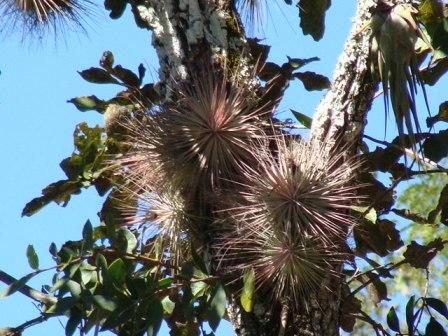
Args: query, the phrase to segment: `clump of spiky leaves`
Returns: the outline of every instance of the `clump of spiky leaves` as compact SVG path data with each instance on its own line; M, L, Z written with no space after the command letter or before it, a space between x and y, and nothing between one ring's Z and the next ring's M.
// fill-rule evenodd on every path
M281 232L285 232L299 240L310 235L331 243L339 237L345 237L348 231L355 223L348 214L349 204L357 198L355 191L356 187L351 184L354 172L360 165L353 160L344 161L343 153L330 152L318 144L310 144L300 140L287 140L283 135L275 141L276 148L275 152L261 146L256 153L258 164L257 168L245 167L246 182L239 194L245 204L232 209L233 217L248 220L256 227L263 228L270 225Z
M378 72L383 87L386 115L389 108L389 99L390 99L400 137L404 136L404 126L407 130L412 149L416 152L416 141L414 132L421 133L416 107L417 82L421 84L424 91L423 83L418 80L417 55L415 49L415 45L418 38L426 39L415 18L417 11L411 4L401 4L394 6L380 0L377 10L373 13L371 22L372 36L371 54L372 60L372 73Z
M145 123L141 123L131 135L131 141L136 144L127 156L128 160L134 161L132 170L135 175L144 174L149 171L154 172L164 181L168 181L176 189L185 194L205 195L237 175L243 166L250 165L254 162L251 146L255 139L264 138L260 125L262 120L270 111L262 106L258 106L249 99L250 93L246 87L237 83L231 83L226 76L219 78L211 70L191 77L191 81L181 84L172 90L175 101L167 102L155 111L151 111Z
M350 207L358 198L353 180L356 170L360 168L360 163L354 159L344 158L344 151L328 151L324 145L278 136L274 142L275 150L260 146L255 153L258 164L244 169L245 183L235 183L238 193L234 205L224 212L228 227L217 228L218 237L214 244L221 271L225 274L232 274L232 270L254 268L258 287L271 288L274 300L279 301L288 297L296 303L298 298L311 293L318 289L323 279L338 271L343 261L348 255L346 240L349 230L357 223L350 213Z
M302 301L321 287L323 279L338 276L337 269L347 257L347 250L344 246L330 245L317 238L309 236L303 237L299 240L285 231L280 231L271 225L263 228L253 227L251 222L242 222L247 227L239 229L238 233L230 232L220 237L216 242L215 249L218 262L218 270L226 277L230 277L230 284L239 278L246 270L254 269L256 289L268 294L273 302L278 302L286 300L294 305L299 305Z
M190 213L183 197L168 187L163 190L158 192L139 185L133 188L138 191L138 193L130 189L125 193L138 200L129 207L125 199L118 200L120 211L123 217L122 221L128 225L135 225L141 228L152 237L156 236L160 239L165 250L169 254L172 261L178 263L189 255L188 242L194 239L199 234L193 217Z
M47 31L52 31L57 35L62 35L74 29L83 30L83 25L86 21L86 17L92 14L93 3L88 0L0 0L0 11L2 16L3 24L0 28L0 32L13 33L17 31L23 31L23 38L34 37L42 38Z

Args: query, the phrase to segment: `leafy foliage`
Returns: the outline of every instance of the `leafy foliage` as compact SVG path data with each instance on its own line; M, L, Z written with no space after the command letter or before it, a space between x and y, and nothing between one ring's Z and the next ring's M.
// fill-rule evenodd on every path
M278 120L271 115L291 81L299 79L307 91L330 89L332 85L326 76L301 69L319 58L288 58L282 65L267 61L270 47L253 38L246 45L254 60L249 85L225 67L209 65L204 74L194 73L194 62L208 62L204 55L192 53L188 81L179 81L167 96L161 83L144 83L145 68L141 63L135 72L115 62L114 54L105 51L98 66L79 71L79 75L89 83L118 85L122 90L111 99L104 100L94 95L76 97L69 100L80 112L95 111L104 116L104 127L79 124L74 131L74 152L59 164L67 178L49 185L23 208L23 216L31 216L51 202L65 205L84 189L93 186L101 196L107 194L98 223L85 222L80 240L69 240L59 247L52 243L48 249L56 265L43 270L32 244L27 247L26 256L32 272L16 280L0 275L8 285L0 294L2 298L19 291L42 302L42 319L66 315L65 335L72 335L79 329L82 334L94 329L125 335L157 335L163 320L170 326L172 335L206 335L205 325L216 331L231 301L238 303L246 315L261 319L263 326L270 326L265 320L281 308L286 318L301 314L303 301L315 295L324 280L337 279L336 285L343 279L340 327L347 332L370 335L372 327L376 335L446 335L447 305L446 275L446 228L448 217L448 180L443 165L448 154L448 131L422 133L415 118L415 83L434 85L448 69L447 16L438 0L423 0L406 15L388 7L379 29L373 31L380 49L370 86L382 80L384 91L391 90L392 105L399 123L399 136L390 143L375 141L385 146L364 152L359 162L349 157L345 147L327 152L325 144L308 144L295 133L286 131L292 122ZM301 30L317 41L324 35L326 12L331 4L330 0L299 0L298 4ZM396 51L395 41L384 45L384 27L394 28L397 20L404 27L407 50ZM25 285L32 277L46 271L54 271L53 281L39 293ZM107 0L105 6L113 19L120 18L128 1ZM447 121L447 102L441 102L438 115L426 119L429 128ZM409 287L413 289L410 298L397 305L387 303L400 290L407 296ZM294 117L307 129L313 120L301 112L292 111ZM407 186L397 201L395 193L400 184L416 177L418 182ZM415 171L404 155L416 158L424 169ZM253 13L260 4L256 1L241 1ZM430 62L420 72L417 67L431 54ZM400 51L403 63L390 65ZM425 158L415 148L415 142L421 142ZM403 119L410 134L404 134Z

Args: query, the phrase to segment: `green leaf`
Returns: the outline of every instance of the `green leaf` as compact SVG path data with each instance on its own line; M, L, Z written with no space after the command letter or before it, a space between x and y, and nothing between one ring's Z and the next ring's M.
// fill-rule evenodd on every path
M80 193L82 185L79 181L61 180L51 184L42 190L42 196L35 198L26 204L22 212L22 216L26 216L28 217L34 214L48 204L53 201L65 207L68 203L72 194L76 194Z
M116 244L117 248L118 249L126 252L127 253L132 253L133 251L137 246L138 241L137 240L134 234L129 230L125 228L121 228L118 232L115 244Z
M300 22L300 26L302 29L304 35L310 34L313 38L316 41L320 40L323 36L325 28L325 11L329 8L331 4L331 0L300 0L298 4L299 10Z
M209 287L209 285L205 282L201 281L197 281L192 283L191 284L191 290L194 297L197 298L204 295L207 291Z
M429 306L435 310L443 316L448 319L448 309L446 304L442 301L436 298L425 298L424 300L428 306Z
M415 318L414 314L415 296L416 295L412 295L410 299L408 301L406 307L406 320L408 328L408 334L412 336L414 331L414 322Z
M15 281L1 291L0 292L0 299L8 296L11 295L26 285L26 284L31 278L40 273L41 272L33 272L26 275Z
M304 126L309 129L311 128L312 120L310 117L297 111L290 109L292 110L290 110L296 119L298 121Z
M94 95L90 95L92 96L81 96L73 98L67 101L68 102L74 104L77 109L82 112L85 112L90 110L94 110L100 113L104 112L107 106L106 102L98 98Z
M163 308L161 302L157 299L153 298L149 303L148 306L148 310L146 324L147 335L149 336L153 336L157 335L161 325L163 317Z
M246 312L251 312L253 308L254 302L255 279L255 272L253 268L250 268L244 272L243 279L243 288L240 300L241 304L243 308Z
M216 283L211 292L206 313L207 318L211 328L215 332L219 324L221 319L225 312L226 307L227 303L226 295L225 291L223 287L220 283Z
M26 253L26 254L28 261L29 266L33 269L36 270L39 268L39 259L32 244L28 245Z
M398 332L400 332L400 329L398 317L394 308L395 307L391 307L387 315L387 323L391 330Z
M53 242L52 242L49 247L49 252L55 259L57 256L57 252L58 252L56 244Z
M102 295L94 295L93 298L93 302L99 307L104 310L112 312L113 311L117 308L117 304L112 300Z
M104 70L99 68L91 67L91 68L81 71L78 72L84 80L85 80L92 83L101 84L119 84L119 82L114 78L108 72Z
M72 336L75 332L77 328L80 324L82 320L82 316L79 310L75 309L70 312L70 316L65 327L65 335L68 336Z
M331 84L330 80L325 76L318 74L314 72L306 71L308 72L298 72L293 74L293 77L298 79L301 80L304 85L305 89L308 91L321 90L330 88Z
M171 315L173 312L175 307L175 303L168 297L170 296L167 296L163 298L161 302L163 309L166 314Z
M124 283L127 275L125 264L121 258L118 258L112 262L108 268L108 273L109 275L116 283L120 284L120 285Z
M91 223L90 220L87 220L83 228L82 234L83 240L83 250L86 251L92 249L94 241L93 238L93 228Z
M445 336L448 334L447 333L441 324L438 322L432 317L431 316L430 321L427 325L425 331L425 336Z
M50 314L54 314L59 315L64 314L70 310L72 308L78 303L78 299L73 297L64 297L59 299L58 300L54 305L53 305L46 310L45 313Z

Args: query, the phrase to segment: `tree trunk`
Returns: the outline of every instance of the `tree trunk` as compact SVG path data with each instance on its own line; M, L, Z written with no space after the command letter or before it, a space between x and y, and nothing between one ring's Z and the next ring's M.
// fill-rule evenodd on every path
M132 9L138 25L152 31L152 43L156 50L159 58L160 92L166 96L170 96L170 88L176 81L188 79L189 74L200 68L205 57L210 58L210 64L224 64L232 66L237 58L240 74L248 78L253 72L250 68L251 58L247 51L249 50L240 18L232 1L226 0L137 0L132 3ZM312 124L311 135L312 141L325 141L331 146L349 144L356 148L364 128L366 115L373 98L375 89L368 66L370 32L362 27L370 18L369 9L376 5L376 0L359 0L354 24L335 70L333 84L317 108ZM288 308L279 304L276 310L264 309L263 303L256 304L253 313L245 313L238 304L237 295L231 299L228 310L228 316L234 328L235 334L243 336L282 335L320 335L331 336L339 334L339 321L343 280L337 281L332 278L324 282L320 291L310 296L304 303L298 314L290 314Z

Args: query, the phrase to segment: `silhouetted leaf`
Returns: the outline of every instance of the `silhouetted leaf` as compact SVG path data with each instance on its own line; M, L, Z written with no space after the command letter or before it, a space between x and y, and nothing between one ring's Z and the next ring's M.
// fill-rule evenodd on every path
M92 83L101 84L118 84L118 81L114 78L108 72L104 70L99 68L91 67L91 68L81 71L78 72L84 80L85 80Z
M158 299L154 298L149 302L148 307L146 325L147 336L153 336L157 335L161 325L163 317L163 308L161 303Z
M425 332L425 336L445 336L448 334L447 333L443 326L437 321L432 317L431 317L429 322L426 327Z
M430 261L436 256L437 252L443 250L444 246L442 239L438 238L431 242L426 245L421 245L413 241L408 245L406 250L403 254L407 261L412 267L417 268L426 269Z
M427 158L433 161L437 162L444 158L448 155L448 130L445 130L438 133L429 135L423 144L424 153Z
M304 35L310 34L313 38L316 41L320 40L323 36L325 28L325 11L329 8L331 4L331 0L300 0L298 4L299 10L300 22L300 26L302 29Z
M77 328L80 324L82 320L82 316L79 310L76 309L70 312L70 316L66 324L65 329L65 335L68 336L72 336L75 332Z
M414 313L415 297L413 294L410 299L408 301L406 305L406 319L408 330L409 335L413 335L414 329L414 324L415 318Z
M120 65L118 65L113 68L113 74L118 78L127 86L135 87L139 87L140 86L140 82L139 77L130 70L125 68Z
M308 71L306 72L298 72L293 74L293 77L297 78L302 81L306 90L308 91L328 89L331 85L331 83L327 77L313 72Z
M110 11L109 15L112 19L116 19L120 17L123 13L126 7L127 3L127 1L123 0L105 0L104 3L105 9Z
M429 128L433 127L433 126L436 122L441 121L448 122L448 101L446 101L439 105L439 109L438 114L432 117L428 117L426 121Z
M113 66L114 62L114 57L112 52L110 51L104 51L102 57L100 60L100 66L109 71Z
M444 302L439 299L435 298L425 298L424 300L428 306L429 306L435 310L443 316L448 319L448 310L447 306Z

